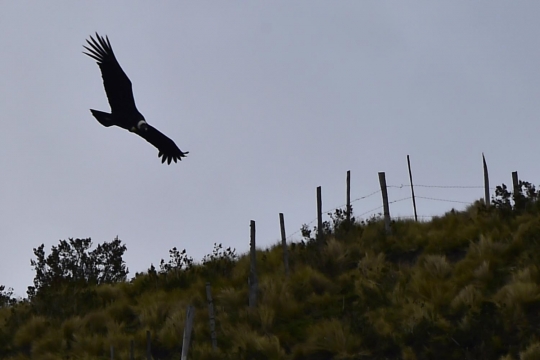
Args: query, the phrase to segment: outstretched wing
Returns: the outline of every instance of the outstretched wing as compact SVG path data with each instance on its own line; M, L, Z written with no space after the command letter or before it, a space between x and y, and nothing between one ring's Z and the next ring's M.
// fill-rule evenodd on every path
M177 160L182 160L182 157L186 157L189 152L182 152L172 140L159 131L153 127L148 124L146 130L137 131L137 134L144 138L146 140L153 145L159 150L158 157L162 157L162 162L163 164L166 160L169 165L173 159L176 164Z
M91 47L83 46L88 52L83 53L96 60L101 70L104 86L112 112L125 113L130 113L137 111L136 108L132 91L132 83L124 72L116 59L109 41L108 37L103 38L96 33L96 40L91 36L87 43Z

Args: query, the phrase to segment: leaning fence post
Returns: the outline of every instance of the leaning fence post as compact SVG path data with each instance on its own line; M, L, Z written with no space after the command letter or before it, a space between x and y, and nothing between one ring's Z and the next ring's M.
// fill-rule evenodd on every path
M516 171L512 172L513 190L514 204L516 209L520 209L522 205L521 193L521 189L519 183L518 173L519 172Z
M206 285L206 291L208 306L209 318L210 328L210 332L213 351L217 349L217 340L215 328L215 316L213 303L211 291L211 286L209 282L207 282Z
M322 209L322 191L321 186L317 186L317 217L318 221L317 232L317 242L320 248L321 244L322 246L323 238L323 230Z
M279 213L280 223L281 236L282 244L283 257L285 272L286 276L289 276L289 268L288 253L288 249L286 239L286 234L285 230L284 217L283 213Z
M250 226L250 263L249 286L249 307L253 309L256 305L256 301L258 285L257 277L256 272L256 247L255 236L256 234L255 221L251 219Z
M191 336L193 325L195 310L194 306L190 305L189 305L187 309L186 319L183 337L182 349L181 360L187 360L188 353L190 344Z
M483 165L484 177L485 197L485 204L488 208L490 205L490 198L489 181L488 170L486 161L483 153L482 152Z
M412 174L409 155L407 155L407 160L409 173L411 189L413 206L415 219L416 223L418 221L416 204L415 199L414 189L413 184Z
M152 360L151 349L151 334L149 330L147 330L146 335L147 344L146 351L147 360Z
M514 194L519 193L519 182L518 173L519 172L515 171L511 173L513 174L512 175L513 187Z
M391 223L389 210L389 206L387 190L386 181L384 172L379 172L378 174L379 176L379 180L382 194L384 214L385 228L386 233L389 234L391 233L391 229L390 227Z
M351 209L350 188L350 170L347 171L346 184L346 216L347 222L350 222L351 218Z

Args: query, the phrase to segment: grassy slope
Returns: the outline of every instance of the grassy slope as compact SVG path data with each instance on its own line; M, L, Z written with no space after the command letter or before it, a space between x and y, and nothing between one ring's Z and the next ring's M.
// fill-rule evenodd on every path
M99 300L93 311L62 319L53 319L32 313L30 304L22 303L12 308L0 309L0 347L11 354L10 359L107 359L110 345L115 345L116 358L127 359L130 340L134 339L137 358L142 359L145 352L146 329L152 331L154 358L179 359L183 325L187 304L193 304L196 308L193 342L190 358L196 359L540 359L540 265L537 258L540 253L540 219L538 206L529 211L505 216L476 204L464 212L452 212L428 222L397 221L393 225L393 235L386 235L381 221L352 225L338 223L326 237L326 243L321 249L311 240L290 246L291 275L288 279L284 273L280 245L258 253L259 305L251 311L247 306L249 262L248 255L231 262L230 253L218 252L211 262L184 270L139 275L129 283L100 286L94 289ZM218 353L211 350L205 287L207 280L212 283L217 326Z

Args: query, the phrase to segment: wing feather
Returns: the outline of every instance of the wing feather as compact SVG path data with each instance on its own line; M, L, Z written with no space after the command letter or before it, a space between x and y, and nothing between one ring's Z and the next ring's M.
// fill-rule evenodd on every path
M151 126L147 124L147 130L140 130L136 133L153 145L159 150L158 157L162 157L161 158L163 164L166 160L169 165L174 159L175 164L178 160L182 160L182 157L186 157L189 152L182 152L178 147L173 141L158 130Z
M134 114L138 113L136 108L132 90L132 84L118 62L111 47L108 37L102 37L96 33L96 40L91 36L87 42L89 46L83 46L88 52L83 53L96 60L101 70L105 90L113 113Z

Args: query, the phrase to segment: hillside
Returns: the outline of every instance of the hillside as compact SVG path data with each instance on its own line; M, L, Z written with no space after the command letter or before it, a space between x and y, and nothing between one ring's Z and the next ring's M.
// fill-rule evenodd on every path
M501 186L490 208L479 202L462 212L451 211L428 222L393 221L391 235L385 232L384 223L377 217L364 221L347 221L339 209L324 228L324 243L320 246L306 227L303 242L289 244L290 277L285 275L281 245L257 252L258 300L256 308L248 308L249 253L238 257L234 250L217 245L201 264L195 264L186 253L172 248L169 261L130 280L95 285L63 283L45 296L0 307L0 353L3 359L110 359L110 345L114 346L115 359L129 359L130 340L134 340L136 359L146 359L146 330L150 331L154 359L179 359L186 309L191 303L196 309L190 359L456 359L540 359L540 266L537 257L540 252L540 202L534 187L522 182L522 193L515 198ZM216 317L217 352L212 350L206 292L206 282L211 283Z

